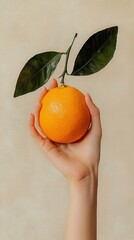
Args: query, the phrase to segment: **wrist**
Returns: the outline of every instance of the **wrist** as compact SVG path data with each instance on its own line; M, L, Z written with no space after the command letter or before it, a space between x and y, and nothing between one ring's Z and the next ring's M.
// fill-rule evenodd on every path
M70 182L70 186L71 192L80 192L84 190L86 191L87 190L97 191L98 181L98 171L92 171L88 174L90 175L88 175L82 179L78 181L72 181Z

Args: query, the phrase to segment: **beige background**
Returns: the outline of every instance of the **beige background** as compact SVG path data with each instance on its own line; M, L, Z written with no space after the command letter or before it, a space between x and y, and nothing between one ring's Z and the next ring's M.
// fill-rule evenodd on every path
M0 0L0 34L0 107L1 111L0 120L0 191L0 240L60 240L64 239L64 234L69 204L69 188L66 179L45 158L33 139L31 137L28 130L28 121L29 113L33 110L39 94L40 90L15 99L13 98L13 94L17 78L20 71L27 60L37 53L50 50L66 51L71 42L76 31L79 34L72 51L70 59L69 70L70 72L75 57L78 51L87 38L95 32L109 26L115 25L119 25L119 30L117 50L113 59L106 68L95 74L88 77L68 77L65 82L76 87L85 92L89 91L99 109L100 107L103 129L102 150L99 177L98 208L98 240L134 240L134 155L133 151L134 133L134 79L133 75L134 55L134 0L45 0L11 0ZM64 58L53 76L57 77L61 72Z

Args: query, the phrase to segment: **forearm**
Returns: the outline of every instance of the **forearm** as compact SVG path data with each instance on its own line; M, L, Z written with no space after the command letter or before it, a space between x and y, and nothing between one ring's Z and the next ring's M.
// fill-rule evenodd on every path
M97 186L97 174L93 174L95 173L93 171L87 178L82 181L78 183L72 183L70 186L70 197L71 197L69 213L67 227L66 235L65 240L96 240L97 238Z

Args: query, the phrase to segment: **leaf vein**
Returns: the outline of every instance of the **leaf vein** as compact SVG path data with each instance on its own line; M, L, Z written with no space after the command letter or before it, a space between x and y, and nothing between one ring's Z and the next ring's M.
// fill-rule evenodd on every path
M73 76L75 74L88 65L91 61L98 53L98 52L102 51L101 50L110 39L112 37L108 38L105 42L101 47L102 48L99 48L95 54L91 57L87 63L84 64L86 65L84 65L74 72L73 71Z

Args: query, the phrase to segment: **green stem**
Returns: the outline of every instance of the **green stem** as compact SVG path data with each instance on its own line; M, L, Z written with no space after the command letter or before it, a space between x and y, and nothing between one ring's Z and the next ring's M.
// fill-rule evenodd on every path
M76 37L77 37L77 33L76 33L72 42L72 43L65 54L66 54L66 57L65 66L64 70L62 74L59 78L62 77L61 82L60 82L63 86L64 84L64 80L65 76L67 73L67 69L68 61L70 53L72 47Z

